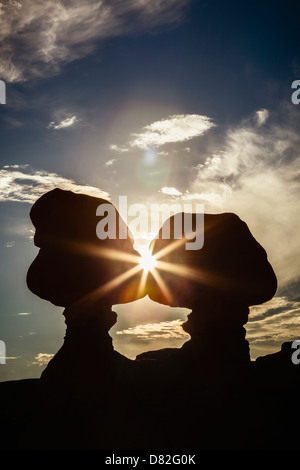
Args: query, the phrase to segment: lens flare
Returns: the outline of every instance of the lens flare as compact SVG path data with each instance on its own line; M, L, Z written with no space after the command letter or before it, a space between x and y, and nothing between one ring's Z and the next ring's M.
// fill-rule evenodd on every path
M155 268L156 264L156 260L154 256L151 253L148 248L140 252L141 256L141 257L139 261L140 267L146 272L152 271Z
M160 289L169 303L172 301L172 295L168 286L158 271L167 271L197 282L209 284L216 281L215 277L200 269L191 268L183 264L170 263L162 260L167 254L175 250L185 242L185 238L178 240L174 241L154 255L152 255L155 244L145 245L141 245L134 247L140 256L129 253L125 253L119 250L100 248L95 249L94 246L82 243L76 243L68 244L68 250L71 252L81 253L95 257L104 258L132 263L134 265L126 271L99 287L89 293L74 304L75 309L81 305L89 301L93 302L97 298L103 297L120 286L131 278L140 273L140 279L137 285L137 294L140 298L148 293L146 288L148 275L151 274Z

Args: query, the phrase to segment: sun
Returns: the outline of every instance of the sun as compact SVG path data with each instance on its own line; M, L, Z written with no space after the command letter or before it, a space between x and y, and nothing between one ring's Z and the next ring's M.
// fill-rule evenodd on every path
M201 270L192 268L186 265L166 262L161 260L169 253L178 248L181 244L185 243L185 238L174 241L152 256L153 244L152 249L147 245L138 245L134 247L138 254L127 253L117 250L105 248L97 249L96 255L100 257L115 260L125 261L133 264L133 266L119 275L89 293L77 302L82 303L90 299L99 298L106 295L109 292L121 286L121 284L140 273L140 279L137 289L137 296L145 296L147 279L150 273L167 300L170 304L172 301L172 294L167 284L160 274L159 270L170 272L198 282L211 282L209 276ZM79 244L73 243L72 248L74 251L95 256L94 247L81 243Z
M139 264L142 269L146 272L152 271L155 267L157 262L156 263L156 258L152 255L148 248L144 250L141 250L140 252L141 256L139 260Z

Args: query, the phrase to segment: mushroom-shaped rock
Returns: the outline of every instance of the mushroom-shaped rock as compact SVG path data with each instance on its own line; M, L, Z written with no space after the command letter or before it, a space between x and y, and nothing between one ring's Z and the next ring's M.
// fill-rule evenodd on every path
M203 361L210 370L213 364L226 361L231 364L238 362L249 363L250 359L248 342L245 340L246 332L243 326L248 322L249 306L262 303L273 297L277 287L277 280L265 251L252 235L246 224L236 214L228 213L211 215L202 213L204 223L198 223L199 214L187 214L179 213L167 220L163 225L158 235L150 247L156 259L161 281L149 276L148 295L152 300L176 307L184 307L193 309L183 327L191 336L191 340L183 345L183 351L191 351L195 346L198 351L188 355L190 361L196 357L211 358ZM194 243L196 247L200 245L200 249L187 249L187 243L193 242L193 235L195 240L203 238L204 244ZM181 236L177 227L181 227ZM169 236L164 239L164 233ZM183 235L188 235L187 240Z
M171 305L192 308L198 303L200 297L212 296L230 300L248 306L262 303L273 297L277 287L277 280L263 247L255 240L247 226L237 215L231 213L217 214L204 214L204 223L199 227L203 232L203 246L199 249L187 249L187 244L192 242L184 238L186 217L190 217L192 229L190 233L196 233L198 228L197 221L197 214L187 214L179 213L167 220L161 228L157 238L153 240L151 248L153 255L157 257L159 261L169 263L168 269L162 264L160 272L172 296ZM169 303L170 299L164 295L164 291L153 281L149 289L149 295L153 300L163 303ZM179 220L182 225L183 236L176 236L176 224ZM168 239L163 238L164 232L170 235Z
M108 332L116 321L116 314L111 310L112 306L118 303L136 300L138 281L138 270L134 270L135 275L129 276L133 268L139 268L138 262L139 258L133 247L133 240L126 225L111 202L95 197L56 189L43 195L32 207L30 215L36 230L34 240L40 251L28 270L27 283L30 290L40 297L56 305L65 307L64 314L67 327L63 345L51 360L41 376L41 382L46 396L56 403L63 400L77 399L87 403L92 391L101 400L102 394L106 393L112 381L121 376L120 368L125 371L129 360L114 351L111 338ZM105 230L111 231L105 239ZM111 222L110 226L106 227L106 222Z
M108 304L135 300L135 295L130 288L133 279L120 285L112 283L108 291L100 289L134 266L133 257L138 255L133 248L133 239L126 225L113 205L108 200L56 189L42 196L33 206L30 213L31 220L36 229L34 239L35 245L39 247L40 251L27 272L27 284L30 290L40 297L60 306L68 307L93 292L97 295L106 299ZM111 231L105 239L99 239L96 232L99 222L105 224L105 218L112 224L105 229Z

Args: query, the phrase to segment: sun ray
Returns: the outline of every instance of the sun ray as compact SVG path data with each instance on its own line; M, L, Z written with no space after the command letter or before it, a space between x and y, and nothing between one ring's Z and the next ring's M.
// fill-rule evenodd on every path
M238 281L231 279L228 277L224 277L208 271L197 268L192 268L186 265L182 264L171 263L158 260L157 263L156 268L165 271L172 273L185 278L189 279L207 286L217 286L220 288L224 287L229 288L233 288L238 285ZM242 283L240 287L243 287Z
M133 263L139 263L140 259L140 256L122 252L121 250L110 249L106 248L102 248L98 249L97 247L97 256L101 257L123 261L127 261Z
M155 258L157 260L165 256L169 253L180 247L182 244L186 243L187 240L185 238L181 238L181 239L176 240L169 244L165 247L160 250L159 252L153 255ZM154 238L154 242L151 247L152 253L154 248L156 240Z
M80 311L80 307L83 305L87 305L96 301L100 299L107 294L132 277L140 271L141 267L137 264L137 265L131 268L125 272L116 277L105 284L95 289L84 296L78 300L71 306L74 311Z
M138 289L138 297L140 297L145 291L146 282L148 277L148 272L144 270L142 270L142 272Z
M126 262L137 263L139 262L140 256L129 253L123 252L123 251L110 248L106 248L80 243L75 243L74 249L78 254L78 252L92 256L102 257L104 258L117 260Z
M58 249L61 249L65 252L80 254L89 256L94 257L98 257L117 260L126 262L135 263L139 263L140 257L138 254L128 253L120 250L109 248L100 247L96 245L91 243L77 242L73 240L72 241L68 240L64 241L57 241L52 239L52 241Z
M168 302L171 303L172 299L172 296L170 291L167 285L160 275L156 268L154 268L151 272L151 273L165 297Z
M92 302L103 297L129 279L140 272L141 272L140 278L136 289L137 297L141 297L146 291L147 280L150 272L168 301L171 302L172 296L169 288L159 272L159 270L169 272L194 281L208 284L216 282L215 276L210 275L202 270L193 268L186 265L166 262L160 259L178 248L187 241L184 237L172 242L157 253L152 255L155 244L154 242L149 246L141 247L137 248L137 255L110 248L105 248L90 244L74 242L68 244L68 250L74 252L96 257L128 262L134 264L134 266L108 282L94 290L81 299L82 303L91 301Z
M141 269L139 265L136 265L120 275L116 277L107 283L97 289L96 288L97 294L100 298L101 297L117 287L131 277L138 273Z
M207 280L209 276L203 270L191 268L185 265L181 264L171 263L158 260L157 263L157 269L159 269L173 273L192 280L200 282L203 282Z

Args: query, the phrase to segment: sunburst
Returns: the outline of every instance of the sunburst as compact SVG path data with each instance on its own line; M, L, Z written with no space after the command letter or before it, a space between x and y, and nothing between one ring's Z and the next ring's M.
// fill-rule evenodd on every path
M140 251L141 256L139 262L140 265L144 272L148 273L150 271L151 273L155 267L157 263L155 256L153 256L148 248L148 247L145 249Z
M137 298L141 297L147 293L146 287L148 275L151 274L167 301L171 304L172 298L172 293L161 275L159 271L165 271L199 282L210 282L208 274L199 269L195 269L182 264L170 263L160 259L178 248L187 241L185 238L174 241L153 255L154 242L151 247L147 246L138 247L139 255L131 254L118 250L107 248L100 248L80 243L73 244L67 248L71 251L84 253L94 257L105 258L117 261L123 261L134 265L129 269L88 294L84 298L80 300L80 303L97 299L103 297L120 286L134 276L140 273L140 279L136 289Z

